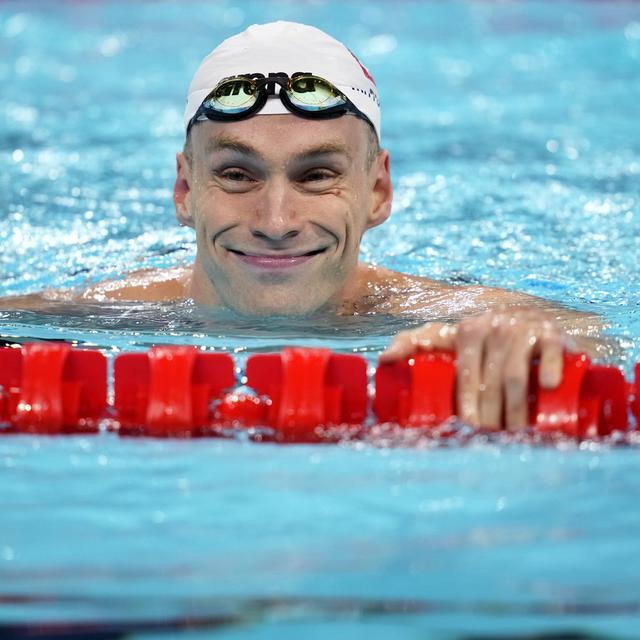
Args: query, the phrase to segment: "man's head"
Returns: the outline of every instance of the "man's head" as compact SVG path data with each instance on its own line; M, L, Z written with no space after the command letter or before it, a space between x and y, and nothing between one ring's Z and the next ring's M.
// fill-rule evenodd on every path
M313 27L291 23L279 22L255 26L223 43L206 57L191 82L185 115L186 140L184 152L177 157L178 170L174 198L179 221L196 229L197 255L193 281L193 296L201 302L228 306L244 313L263 315L309 313L329 304L337 304L358 287L358 251L363 232L388 218L391 201L388 154L379 148L380 112L376 88L369 73L346 47Z

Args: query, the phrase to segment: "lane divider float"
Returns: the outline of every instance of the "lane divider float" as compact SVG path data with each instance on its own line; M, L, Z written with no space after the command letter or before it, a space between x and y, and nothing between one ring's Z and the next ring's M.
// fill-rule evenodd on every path
M30 343L18 348L0 347L0 424L3 433L61 434L96 433L104 428L125 435L160 437L199 437L225 434L230 429L259 429L266 438L285 442L314 442L361 436L373 425L390 423L406 429L432 430L450 422L456 417L456 361L453 352L427 351L400 362L378 365L374 375L375 394L369 399L367 362L362 356L336 353L320 348L288 348L279 353L251 355L246 361L246 390L238 389L234 360L228 353L206 352L190 346L155 346L145 352L118 354L113 363L113 402L108 402L108 363L104 353L72 347L66 343ZM629 428L629 413L640 425L640 362L635 369L635 383L627 383L620 368L593 364L585 354L565 353L562 383L553 391L537 387L537 362L531 365L529 391L529 424L538 433L563 435L578 439L603 437Z

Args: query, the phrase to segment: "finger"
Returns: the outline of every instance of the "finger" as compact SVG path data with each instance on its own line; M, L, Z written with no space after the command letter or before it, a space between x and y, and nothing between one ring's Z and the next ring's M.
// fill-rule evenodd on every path
M380 363L388 363L400 360L408 357L417 349L418 337L414 330L400 331L393 339L389 346L380 354L379 359Z
M559 330L555 328L550 328L545 330L540 341L540 350L539 383L542 388L549 389L554 389L559 385L562 379L564 360L563 354L564 348L562 336Z
M497 429L501 427L503 407L503 372L508 354L510 349L512 336L510 324L504 317L496 317L491 324L491 328L486 340L479 399L479 419L482 427Z
M424 325L430 329L424 332L424 328L419 330L418 347L423 350L434 349L455 350L455 341L457 333L457 328L455 325L439 323L434 324Z
M481 366L485 340L489 325L488 317L480 317L463 321L458 327L457 338L457 394L458 416L472 426L480 426L479 411L479 398L481 379Z
M428 350L432 348L448 349L453 350L455 345L456 328L454 326L440 323L429 323L416 329L402 332L396 335L389 346L380 356L380 362L391 362L406 358L421 350Z
M505 421L507 430L514 431L524 429L528 424L529 419L528 402L529 375L533 350L537 342L537 337L534 331L528 330L514 336L504 369Z

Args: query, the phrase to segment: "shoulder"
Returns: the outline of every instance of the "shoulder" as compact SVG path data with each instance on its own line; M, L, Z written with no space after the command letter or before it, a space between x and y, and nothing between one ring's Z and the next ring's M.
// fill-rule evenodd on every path
M359 267L360 289L360 305L371 311L382 311L394 314L408 314L433 317L443 317L454 318L469 314L502 307L536 305L543 301L522 293L477 285L464 285L452 284L424 277L398 272L368 264L361 263Z
M109 300L143 301L152 302L164 302L178 300L188 297L187 291L192 271L192 267L176 267L164 269L147 269L135 271L125 275L122 279L104 281L92 286L81 293L79 297L81 300L101 302Z
M360 263L358 270L358 279L357 294L354 298L353 307L354 312L363 313L381 312L394 314L422 310L438 297L449 293L456 288L448 284L427 278L395 271L374 265L364 263Z
M395 271L374 265L362 264L363 272L370 281L387 287L391 290L392 288L397 287L404 290L409 289L413 289L421 291L440 291L456 288L452 285L425 277Z

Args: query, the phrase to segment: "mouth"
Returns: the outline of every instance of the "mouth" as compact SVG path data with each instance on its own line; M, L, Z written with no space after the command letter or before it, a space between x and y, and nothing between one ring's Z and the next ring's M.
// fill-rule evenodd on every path
M315 249L307 252L283 253L250 253L228 248L227 250L238 258L243 263L256 268L270 270L291 268L306 263L314 257L325 252L326 248Z

